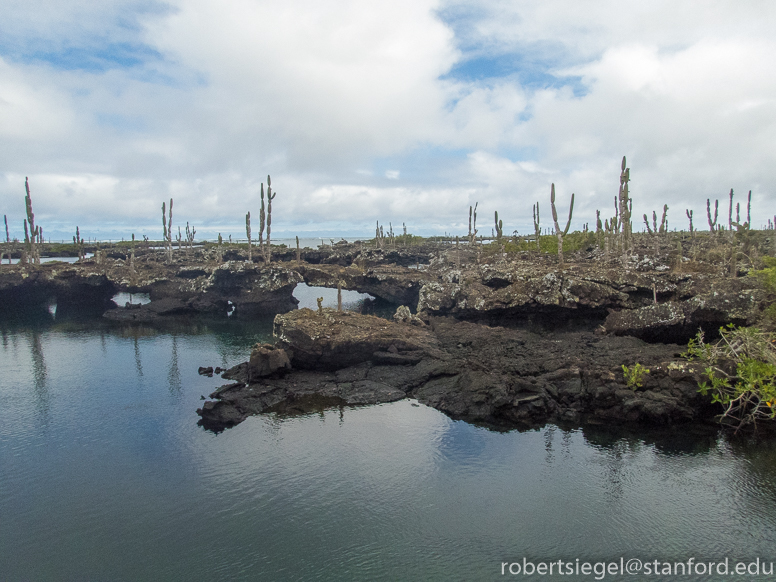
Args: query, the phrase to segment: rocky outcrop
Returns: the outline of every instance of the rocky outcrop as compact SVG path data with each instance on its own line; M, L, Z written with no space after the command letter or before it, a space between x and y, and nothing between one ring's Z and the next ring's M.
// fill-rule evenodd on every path
M293 312L276 316L273 332L277 339L277 345L287 351L294 368L332 370L382 358L383 362L405 363L409 361L417 361L422 357L438 357L442 355L437 346L437 340L428 329L396 323L378 317L350 312L341 312L331 309L323 309L320 313L309 309L300 309Z
M215 267L206 266L188 267L176 269L174 276L159 278L138 286L149 291L152 302L162 299L174 299L187 302L195 312L203 312L226 313L232 305L237 316L282 313L296 308L297 302L293 296L293 290L298 283L302 282L302 277L295 271L285 266L272 264L268 266L252 263L231 261Z
M751 325L759 319L764 307L765 292L760 289L733 289L722 292L716 291L709 293L697 295L685 301L673 301L650 305L636 309L613 312L605 320L604 327L607 332L619 335L630 335L649 341L671 341L684 343L700 329L713 332L720 327L730 323L737 325ZM755 281L751 280L741 280L742 286Z
M0 270L0 311L10 311L22 308L44 304L52 301L57 303L59 313L77 309L102 312L109 306L111 297L116 293L117 286L107 275L98 271L81 269L65 263L49 263L30 268L16 266L3 266Z
M451 318L432 318L426 327L380 321L370 316L301 310L297 313L276 316L277 344L290 354L293 369L281 379L267 378L228 386L210 396L219 400L200 409L203 425L218 429L220 417L232 418L264 411L309 397L337 398L339 403L372 402L396 399L400 395L412 397L457 419L508 427L537 425L550 421L579 422L592 419L610 422L640 422L666 424L710 418L714 412L708 399L697 394L696 369L679 357L680 346L646 343L638 339L574 332L548 335L458 321ZM641 387L635 390L627 387L621 365L631 366L637 361L650 370Z

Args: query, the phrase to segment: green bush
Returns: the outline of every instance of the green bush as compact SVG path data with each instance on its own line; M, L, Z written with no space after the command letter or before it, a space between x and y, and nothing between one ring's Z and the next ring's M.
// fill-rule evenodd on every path
M753 328L737 327L730 323L726 328L720 328L720 339L714 343L705 343L703 331L689 342L687 351L682 355L691 361L696 359L704 365L705 381L699 383L699 391L705 395L711 394L712 402L722 404L723 411L719 418L723 424L733 424L737 430L746 425L755 425L759 420L774 420L776 416L776 335Z
M643 382L644 374L649 374L650 370L637 362L632 366L629 367L622 364L622 368L626 385L633 390L643 387Z

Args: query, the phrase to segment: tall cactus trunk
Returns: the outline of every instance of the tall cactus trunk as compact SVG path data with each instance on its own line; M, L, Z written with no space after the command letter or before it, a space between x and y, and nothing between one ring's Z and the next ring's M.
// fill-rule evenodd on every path
M558 239L558 255L559 265L563 266L564 262L563 253L563 237L567 234L570 227L570 223L572 218L574 201L574 194L572 193L570 205L569 216L565 229L561 230L558 220L557 210L555 204L555 189L554 182L551 186L551 209L556 235Z

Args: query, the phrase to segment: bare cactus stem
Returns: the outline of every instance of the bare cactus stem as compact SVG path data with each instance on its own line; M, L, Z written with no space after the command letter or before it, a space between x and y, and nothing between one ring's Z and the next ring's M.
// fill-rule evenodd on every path
M618 196L619 208L619 221L621 225L622 250L625 254L630 249L631 243L631 232L632 228L631 221L631 215L632 201L629 197L629 193L630 169L626 167L626 157L623 156L621 167L620 184Z
M751 218L751 205L752 191L750 190L748 194L747 211L747 219L748 229L751 229L752 225Z
M299 238L300 237L296 236L296 261L299 262L301 261L301 254Z
M11 264L11 258L12 253L11 248L11 243L8 226L7 215L4 215L5 228L6 234L6 243L2 253L0 253L0 266L2 263L2 259L6 254L8 258L8 264Z
M40 259L37 241L42 240L42 233L39 227L35 226L34 221L34 215L32 207L31 196L28 180L27 176L25 179L25 188L26 192L25 201L27 219L24 225L29 224L29 235L25 225L25 241L27 248L30 263L35 264L40 264Z
M689 221L689 227L691 238L694 242L695 238L695 232L693 224L693 211L689 209L686 209L686 214Z
M252 254L251 231L251 221L250 210L246 215L246 231L248 243L248 262L252 262Z
M162 210L163 232L165 245L167 248L167 259L168 263L172 263L172 254L173 250L172 243L172 214L173 200L171 197L169 208L169 217L166 216L166 206L163 201Z
M717 227L718 209L718 200L715 200L715 204L714 217L712 221L710 206L710 199L707 199L707 215L710 232L712 233L716 232Z
M596 210L596 237L597 245L601 250L603 243L603 238L604 234L603 227L600 216L600 210Z
M276 197L276 193L272 193L271 188L271 179L268 174L267 181L267 212L266 223L267 235L265 249L266 247L266 262L267 264L271 263L271 220L272 200Z
M540 226L540 215L539 202L533 205L533 218L537 251L541 251L540 240L541 233Z
M260 255L264 257L263 242L263 234L265 229L266 223L265 201L264 198L264 186L262 182L261 186L261 190L260 194L261 198L260 215L260 223L259 240L258 244Z
M476 227L477 214L477 210L478 202L476 202L473 208L470 205L470 219L469 242L470 245L476 245L476 238L478 231Z
M558 222L558 218L555 203L555 189L554 182L551 186L551 207L555 230L556 235L558 239L558 255L559 265L563 266L563 237L567 234L570 227L570 223L572 218L574 201L574 194L572 193L569 212L569 217L565 229L561 230Z

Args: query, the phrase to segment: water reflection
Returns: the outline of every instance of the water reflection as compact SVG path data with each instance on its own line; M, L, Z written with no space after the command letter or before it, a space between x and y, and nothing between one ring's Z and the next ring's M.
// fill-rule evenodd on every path
M550 426L525 431L495 432L451 419L434 410L407 400L379 406L349 408L332 403L257 416L218 436L196 428L193 411L220 380L198 376L196 368L210 358L232 365L245 358L250 345L265 338L259 325L172 322L156 326L124 326L94 320L90 323L50 321L15 327L1 321L0 393L13 409L0 428L0 548L3 574L11 579L156 579L160 578L301 580L312 579L492 579L500 561L529 555L541 559L579 555L585 558L611 559L623 553L661 557L713 556L733 550L771 558L776 540L776 441L731 439L717 430L686 426L655 430L586 426ZM47 418L35 413L46 402ZM142 375L145 390L135 390Z
M133 334L133 347L135 359L136 368L139 377L143 377L143 372L140 352L140 348L138 342L138 336Z
M30 341L31 358L34 383L34 389L36 404L40 414L48 423L50 408L50 396L47 385L47 372L41 339L41 332L34 330L29 333Z
M168 376L168 381L170 392L171 394L180 392L181 388L181 377L178 365L178 358L177 339L176 335L172 335L172 343L170 365Z

